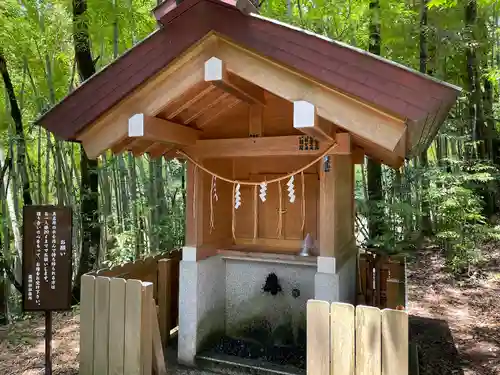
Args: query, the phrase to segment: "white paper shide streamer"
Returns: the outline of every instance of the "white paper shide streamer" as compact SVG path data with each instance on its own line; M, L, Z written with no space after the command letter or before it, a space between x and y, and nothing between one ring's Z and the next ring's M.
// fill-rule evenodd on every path
M290 203L294 203L296 198L294 188L294 176L291 176L287 184L287 187L289 199Z
M266 201L267 189L267 184L266 182L262 182L260 185L260 192L259 196L262 202L264 202Z
M240 185L239 182L236 186L235 191L235 209L238 209L241 205L242 204L241 199Z
M216 188L216 177L214 176L212 176L212 193L213 197L217 203L218 200L218 196Z

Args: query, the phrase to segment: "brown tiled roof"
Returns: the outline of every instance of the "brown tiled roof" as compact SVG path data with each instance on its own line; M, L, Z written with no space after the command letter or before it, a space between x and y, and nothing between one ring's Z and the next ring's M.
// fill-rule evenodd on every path
M164 26L97 74L92 77L38 120L43 126L63 139L74 140L79 132L141 84L157 73L211 30L251 50L323 83L408 121L409 127L413 123L426 124L431 135L446 116L458 95L460 88L436 80L369 53L287 25L255 15L245 16L228 0L184 0L180 5L170 2L162 4L153 11Z

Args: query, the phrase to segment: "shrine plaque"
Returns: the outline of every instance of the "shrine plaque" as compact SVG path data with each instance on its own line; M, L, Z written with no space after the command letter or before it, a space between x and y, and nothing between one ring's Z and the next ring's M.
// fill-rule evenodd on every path
M23 213L23 311L62 311L71 309L72 251L72 211L70 207L42 205L24 206Z

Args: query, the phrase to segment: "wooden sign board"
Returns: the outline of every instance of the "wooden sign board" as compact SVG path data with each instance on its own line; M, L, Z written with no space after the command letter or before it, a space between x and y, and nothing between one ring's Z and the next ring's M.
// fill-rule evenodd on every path
M71 309L72 251L72 210L68 207L37 205L23 207L23 311L62 311Z

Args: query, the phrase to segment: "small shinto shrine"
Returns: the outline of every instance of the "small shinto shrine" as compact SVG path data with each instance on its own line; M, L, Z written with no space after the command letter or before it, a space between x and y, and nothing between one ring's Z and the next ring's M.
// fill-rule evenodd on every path
M425 150L455 102L460 89L364 51L246 11L246 7L229 0L185 0L180 5L168 0L153 10L160 28L82 85L42 117L39 123L62 139L82 143L89 158L96 158L109 150L116 154L131 151L136 157L147 153L152 158L179 158L187 161L186 239L180 266L179 328L178 357L184 364L193 364L198 353L215 347L223 351L226 340L257 340L287 345L298 350L305 345L306 304L309 299L355 303L358 251L354 236L354 168L367 156L390 167L399 168L405 160Z

